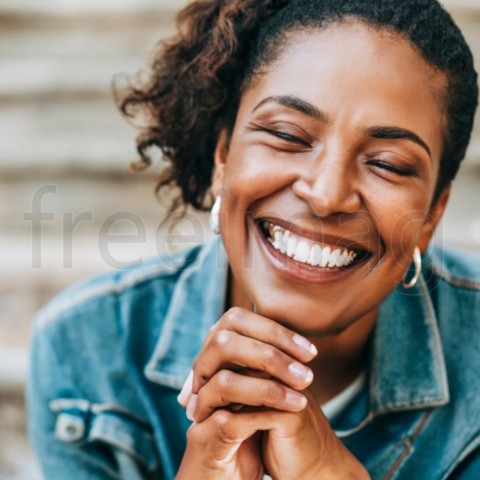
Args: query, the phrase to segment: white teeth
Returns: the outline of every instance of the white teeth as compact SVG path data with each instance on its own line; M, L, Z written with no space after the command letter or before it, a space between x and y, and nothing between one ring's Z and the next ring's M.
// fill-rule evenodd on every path
M319 245L315 244L312 249L313 256L313 260L312 265L317 266L318 266L321 264L322 258L322 249Z
M330 254L331 250L330 247L324 247L322 251L322 260L320 264L321 267L325 268L329 262L330 258Z
M331 253L329 259L327 266L330 268L334 267L336 264L336 260L335 251Z
M342 254L340 249L335 249L337 250L333 251L330 257L330 259L329 266L332 267L340 265L343 265L342 258Z
M346 267L352 263L357 255L355 251L343 250L340 248L333 250L329 246L324 247L307 239L298 236L289 231L277 226L271 224L267 224L267 228L269 235L269 240L275 249L301 263L307 263L313 266L318 266L324 268Z
M306 263L309 257L311 248L305 240L300 240L297 245L295 249L294 257L293 258L298 261L304 263Z
M298 241L297 237L296 237L292 234L291 234L288 240L286 253L288 257L293 257Z
M317 245L313 245L313 246L310 250L309 256L307 260L307 263L313 266L317 266L318 265L318 261L316 264L316 248L314 248L319 246Z
M282 236L281 232L277 231L276 231L274 235L274 239L276 248L280 249L281 246L283 242L282 241Z
M283 234L283 240L281 243L280 249L281 253L286 254L289 237L289 233L288 231L284 231Z

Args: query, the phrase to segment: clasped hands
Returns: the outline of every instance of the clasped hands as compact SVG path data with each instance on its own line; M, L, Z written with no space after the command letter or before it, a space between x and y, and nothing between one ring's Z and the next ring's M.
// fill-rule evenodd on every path
M187 433L187 447L176 480L261 480L266 472L274 479L291 480L366 479L370 478L366 470L337 437L318 404L306 388L313 382L313 372L305 364L317 356L316 347L305 338L261 315L237 307L226 312L209 333L179 396L179 401L187 410L187 416L194 421Z

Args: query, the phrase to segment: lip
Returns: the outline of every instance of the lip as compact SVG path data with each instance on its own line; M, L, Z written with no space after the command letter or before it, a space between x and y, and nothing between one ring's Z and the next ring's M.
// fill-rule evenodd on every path
M345 268L320 268L304 263L298 262L276 250L266 238L260 226L261 222L251 220L249 223L258 244L264 256L276 271L279 275L290 281L294 281L297 283L325 283L337 281L354 274L368 262L370 256L357 265ZM339 247L368 251L363 245L344 238L322 235L322 244L327 244ZM306 231L296 226L291 225L287 226L285 221L262 218L261 221L266 220L290 231L298 235L320 242L319 236L312 236L310 231L305 235Z
M313 232L291 222L285 221L279 218L271 217L254 218L254 223L258 226L263 221L269 222L302 237L320 244L336 248L341 248L349 250L358 250L372 253L368 247L365 244L352 239L342 237L338 237L318 232Z

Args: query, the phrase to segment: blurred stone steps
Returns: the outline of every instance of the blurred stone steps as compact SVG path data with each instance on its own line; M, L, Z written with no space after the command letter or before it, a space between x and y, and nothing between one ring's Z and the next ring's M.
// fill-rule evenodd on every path
M25 410L25 403L24 399L14 392L0 391L0 480L41 480L42 477L36 464L31 448L28 443L25 432L27 420ZM14 359L15 355L10 358Z
M136 133L124 120L115 107L111 87L112 80L116 74L134 74L146 64L149 49L172 28L172 14L180 2L115 2L115 8L109 2L72 2L59 0L45 3L2 0L0 4L0 69L3 73L0 79L0 130L2 137L0 144L0 183L2 175L28 177L35 176L38 172L81 171L121 173L127 171L130 161L136 158L134 140Z
M148 10L157 11L161 9L172 11L177 10L187 2L183 0L120 0L104 0L101 2L94 0L83 0L81 3L76 0L50 0L40 3L35 0L0 0L0 11L11 11L32 14L40 12L50 14L53 12L61 14L76 14L85 12L92 13L106 12L111 13L115 11L130 12L135 12ZM478 0L443 0L442 3L447 9L457 11L471 11L478 12L480 8Z
M0 145L0 169L9 174L31 175L33 171L72 170L124 172L128 170L129 164L136 156L134 141L137 132L127 124L116 109L113 99L100 100L89 98L81 99L64 96L55 101L35 102L22 101L4 104L0 110L0 130L2 134Z
M83 0L80 2L77 0L46 0L42 3L35 0L0 0L0 12L13 12L18 14L31 15L42 13L48 15L69 15L85 13L92 14L97 14L106 13L110 15L120 12L134 13L138 12L151 11L155 12L162 11L175 12L185 4L186 0L104 0L100 1L94 0ZM469 3L465 0L459 0L463 2Z
M95 98L104 99L110 90L112 78L125 72L134 72L143 66L138 59L125 56L101 55L94 56L85 54L69 55L45 55L0 57L0 70L3 74L0 78L0 94L6 102L11 103L15 101L24 102L28 99L46 100L50 102L61 101L65 96Z

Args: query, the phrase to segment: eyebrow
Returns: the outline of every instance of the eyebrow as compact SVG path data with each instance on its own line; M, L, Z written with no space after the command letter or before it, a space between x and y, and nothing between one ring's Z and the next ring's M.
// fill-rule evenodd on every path
M415 143L423 148L428 154L431 160L432 157L431 150L428 145L423 139L413 132L407 129L402 128L398 127L389 127L375 126L369 128L365 131L367 135L373 138L382 139L404 139L409 140Z
M264 99L253 109L252 113L257 110L265 104L274 103L296 110L304 114L324 123L328 123L329 119L327 114L308 102L305 101L298 97L289 95L283 96L271 96Z
M252 112L253 113L263 106L270 103L275 103L298 111L323 123L329 123L329 118L328 114L322 111L312 104L298 97L290 95L285 95L281 96L271 96L266 98L259 102ZM419 136L413 132L407 129L399 127L381 126L374 126L366 129L365 132L369 137L380 139L403 139L412 141L423 148L428 153L430 160L432 157L431 150L427 143Z

